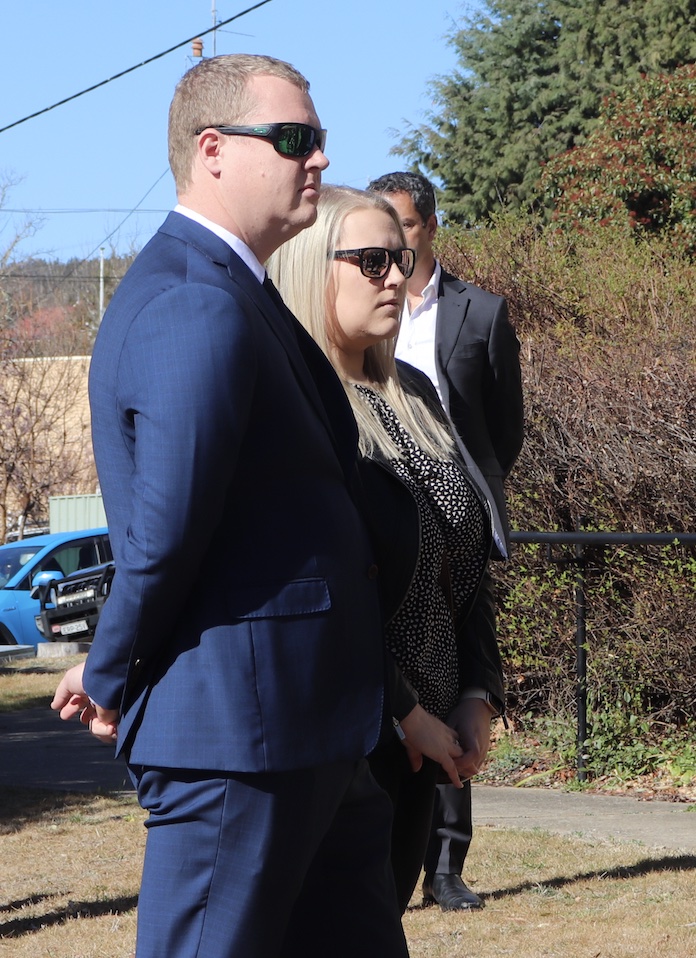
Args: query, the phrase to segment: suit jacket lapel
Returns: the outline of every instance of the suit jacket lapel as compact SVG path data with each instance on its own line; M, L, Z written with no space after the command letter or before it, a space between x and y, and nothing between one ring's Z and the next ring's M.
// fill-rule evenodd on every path
M440 285L436 325L435 344L436 367L443 404L449 419L449 382L446 374L446 370L466 318L470 302L466 286L463 282L443 271ZM493 535L496 546L504 557L508 555L505 543L505 529L491 489L478 466L462 441L450 419L451 428L462 456L470 473L487 499L490 510Z
M254 280L249 291L272 331L282 343L301 387L326 428L345 474L349 476L354 468L357 442L357 427L344 389L338 377L320 348L280 298L276 301L263 286ZM230 264L229 271L233 275L234 264Z
M443 370L447 366L457 341L469 307L470 300L467 293L465 284L443 272L441 278L438 302L435 342L436 348L436 362Z
M343 387L326 357L284 303L276 304L244 263L225 241L204 226L177 212L171 212L160 229L194 247L214 263L224 268L232 281L243 289L244 293L252 299L273 333L280 341L294 370L299 383L328 432L344 472L349 476L354 466L357 443L357 429L351 409Z

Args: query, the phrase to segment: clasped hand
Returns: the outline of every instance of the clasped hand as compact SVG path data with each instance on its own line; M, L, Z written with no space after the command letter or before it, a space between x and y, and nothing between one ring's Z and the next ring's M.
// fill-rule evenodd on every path
M107 743L113 743L117 737L118 711L105 709L92 702L84 690L82 679L85 664L81 664L68 670L60 681L50 707L59 712L61 720L69 720L79 713L80 720L96 738Z
M405 738L404 742L412 769L417 772L421 767L424 755L440 764L445 774L456 787L462 787L463 782L477 774L485 761L490 742L490 725L491 713L485 702L477 699L466 699L459 703L448 717L446 723L431 715L418 705L400 722Z

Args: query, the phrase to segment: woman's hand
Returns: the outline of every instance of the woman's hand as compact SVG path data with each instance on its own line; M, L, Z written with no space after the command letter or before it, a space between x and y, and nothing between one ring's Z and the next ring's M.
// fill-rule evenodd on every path
M411 766L416 773L422 766L422 759L424 755L440 764L443 770L456 787L462 788L460 762L464 753L458 741L456 731L423 709L420 705L416 705L410 713L399 722L405 737L403 743L406 748Z
M489 749L492 712L488 705L480 699L471 698L461 700L447 717L447 725L453 729L462 748L462 756L457 765L463 778L470 778L478 774L485 761Z
M68 720L79 713L81 722L89 727L90 732L103 742L110 743L116 740L119 711L103 709L99 706L91 702L84 690L82 679L84 668L84 663L67 670L57 688L51 705L52 709L59 711L61 719Z

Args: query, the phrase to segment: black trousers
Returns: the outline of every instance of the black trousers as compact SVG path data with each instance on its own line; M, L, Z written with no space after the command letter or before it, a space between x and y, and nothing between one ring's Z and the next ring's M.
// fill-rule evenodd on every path
M430 877L435 874L461 874L466 856L472 839L472 813L471 784L467 781L461 790L450 784L437 785L436 789L431 828L424 860L425 874Z
M400 912L405 912L419 878L430 833L437 777L439 766L425 757L421 771L413 773L405 749L395 734L387 743L379 746L368 758L371 771L378 783L389 795L393 808L393 819L391 845L391 860Z

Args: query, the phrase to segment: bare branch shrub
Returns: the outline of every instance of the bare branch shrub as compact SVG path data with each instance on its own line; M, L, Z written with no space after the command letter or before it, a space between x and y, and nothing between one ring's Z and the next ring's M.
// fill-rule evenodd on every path
M47 287L55 277L48 266L46 276L37 279L31 262L22 266L15 261L22 240L36 231L38 224L27 220L0 252L0 543L11 530L22 536L28 518L38 525L48 522L48 500L51 495L93 492L96 486L96 474L92 455L87 390L87 374L93 334L77 304L59 300ZM0 176L0 211L14 183L6 176ZM58 263L58 273L64 275L65 267Z
M5 333L0 344L0 541L4 541L9 530L17 530L21 534L28 516L38 523L48 522L48 500L51 495L93 492L96 486L96 476L92 454L86 388L89 357L59 357L31 356L31 348L19 349L20 345Z
M525 444L507 486L513 528L529 530L690 531L696 530L696 265L671 251L667 239L634 240L623 231L600 227L570 238L528 219L506 217L492 227L467 232L441 231L439 252L445 267L466 279L506 297L522 345L521 358L525 396ZM594 709L641 709L653 722L679 724L696 715L696 649L692 625L696 562L692 549L631 548L596 551L588 568L588 650ZM575 691L575 622L573 565L550 565L544 548L516 546L513 563L496 566L501 611L501 640L515 712L572 709Z

